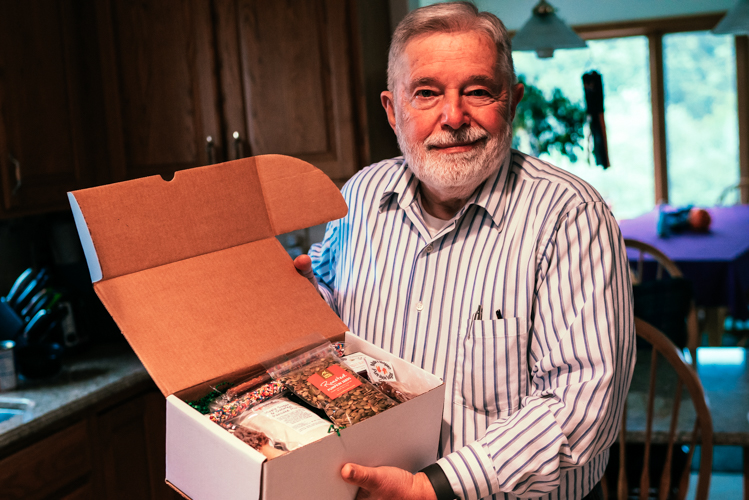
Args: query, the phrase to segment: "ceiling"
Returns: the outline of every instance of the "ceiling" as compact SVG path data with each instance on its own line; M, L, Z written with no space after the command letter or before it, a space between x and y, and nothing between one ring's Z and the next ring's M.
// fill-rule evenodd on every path
M708 13L725 12L739 0L547 0L557 11L557 15L570 25L595 24L622 21L674 17ZM490 11L499 17L509 30L519 30L530 16L532 8L537 4L539 0L472 0L482 10ZM421 6L439 2L441 0L411 0L408 6Z

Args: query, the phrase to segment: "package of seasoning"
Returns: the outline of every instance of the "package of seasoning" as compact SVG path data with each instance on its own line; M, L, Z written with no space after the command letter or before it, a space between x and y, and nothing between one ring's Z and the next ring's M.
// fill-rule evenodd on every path
M265 433L240 426L238 426L232 431L233 435L263 454L269 459L271 459L286 453L283 451L275 448L271 445L268 437Z
M309 410L283 397L278 397L260 404L245 412L231 422L231 424L264 434L270 441L271 446L282 451L290 451L323 438L329 435L330 423L326 421Z
M389 397L398 402L403 403L413 398L413 394L406 390L403 384L399 382L387 382L381 381L374 384L377 388Z
M282 393L284 389L283 383L276 381L270 381L244 393L234 399L229 400L213 411L210 415L210 419L216 423L221 424L234 418L256 405L272 398Z
M329 343L306 352L290 360L270 368L268 372L273 379L281 382L296 395L312 406L324 410L333 423L340 427L346 427L362 421L396 405L394 401L378 390L370 383L343 364Z

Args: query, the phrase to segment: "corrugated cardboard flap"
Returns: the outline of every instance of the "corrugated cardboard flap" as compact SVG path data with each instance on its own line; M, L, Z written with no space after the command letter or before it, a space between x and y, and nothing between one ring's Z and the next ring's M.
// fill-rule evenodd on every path
M160 389L167 395L262 362L274 348L315 332L329 338L341 334L346 328L308 281L299 275L275 235L342 217L347 209L338 189L323 172L297 159L273 154L177 172L171 182L155 176L70 193L71 203L94 281L94 288Z

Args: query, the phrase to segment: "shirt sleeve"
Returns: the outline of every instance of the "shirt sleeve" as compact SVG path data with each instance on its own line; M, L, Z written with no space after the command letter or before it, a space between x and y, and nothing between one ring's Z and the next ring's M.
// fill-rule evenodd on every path
M491 424L482 438L438 460L458 498L475 499L506 491L522 497L536 497L558 488L562 472L585 464L610 446L616 438L624 403L631 379L635 358L634 352L635 338L630 280L626 252L619 228L608 208L601 201L580 204L562 216L539 250L528 361L531 393L522 399L520 411Z
M339 220L327 223L325 234L323 241L312 245L309 251L309 255L312 262L312 269L318 282L318 291L323 298L334 311L338 314L337 308L334 295L335 269L336 252L338 243L339 225Z

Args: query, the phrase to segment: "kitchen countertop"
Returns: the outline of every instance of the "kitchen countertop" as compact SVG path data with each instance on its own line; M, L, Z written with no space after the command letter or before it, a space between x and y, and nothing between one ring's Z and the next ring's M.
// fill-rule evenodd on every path
M37 380L20 380L16 390L0 393L4 397L31 399L35 404L32 418L26 422L17 417L0 423L0 453L5 449L35 435L42 433L57 422L84 412L99 403L130 388L149 381L150 377L141 363L128 345L124 342L120 342L93 346L83 352L64 360L61 373L52 378Z

